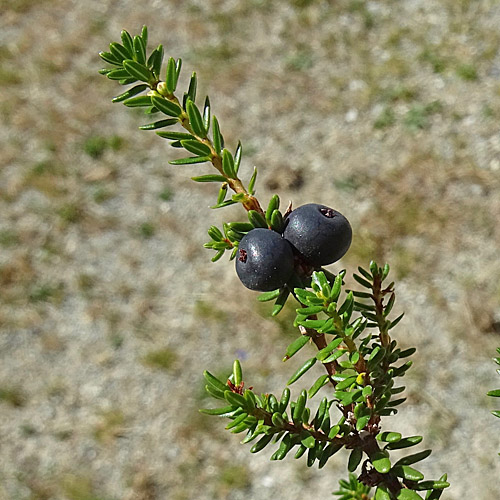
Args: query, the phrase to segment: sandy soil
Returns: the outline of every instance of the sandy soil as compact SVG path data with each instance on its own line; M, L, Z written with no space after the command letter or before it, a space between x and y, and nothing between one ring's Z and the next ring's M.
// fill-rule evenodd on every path
M274 192L297 205L314 201L333 206L350 218L355 234L351 250L333 270L346 267L350 273L373 258L391 263L398 293L396 312L407 311L395 335L403 347L417 346L414 366L406 378L408 400L397 416L385 420L385 428L426 437L420 449L434 449L422 469L429 479L447 472L452 485L442 499L499 499L500 449L499 424L489 412L496 407L484 394L500 384L491 358L500 342L500 132L500 3L494 0L362 1L293 0L129 1L12 0L1 3L0 30L0 421L0 498L8 500L287 499L328 498L345 472L346 454L333 459L324 470L307 469L303 461L269 462L270 450L254 456L218 420L200 415L196 409L212 403L204 396L202 370L226 374L236 356L243 360L247 383L262 392L279 392L298 362L281 363L285 347L294 337L291 307L274 321L252 292L243 289L227 259L211 265L210 252L202 248L209 225L246 218L241 209L209 210L217 195L212 186L194 184L188 177L207 171L207 167L173 167L166 163L177 155L156 134L136 129L149 118L110 101L120 88L96 73L102 65L97 54L125 28L136 34L144 23L150 28L150 47L163 42L167 54L184 59L183 88L194 69L200 78L199 96L209 95L230 148L241 138L244 150L242 176L247 181L255 165L259 167L258 196L265 203Z

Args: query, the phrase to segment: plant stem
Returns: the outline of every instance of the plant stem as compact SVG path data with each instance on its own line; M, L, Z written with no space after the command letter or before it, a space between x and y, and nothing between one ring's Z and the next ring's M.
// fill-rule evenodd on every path
M242 181L236 176L233 178L229 177L224 173L222 165L222 158L218 152L216 151L212 142L209 137L203 138L195 134L190 124L189 118L186 112L183 108L178 98L172 94L163 95L159 93L159 95L180 107L182 111L179 117L179 121L182 127L195 137L197 141L209 147L211 152L210 155L211 163L221 175L225 177L228 185L236 194L244 194L245 196L241 203L247 211L254 210L264 215L264 212L257 198L250 194L244 186ZM156 84L151 86L151 90L158 92L157 87L160 82L156 82Z

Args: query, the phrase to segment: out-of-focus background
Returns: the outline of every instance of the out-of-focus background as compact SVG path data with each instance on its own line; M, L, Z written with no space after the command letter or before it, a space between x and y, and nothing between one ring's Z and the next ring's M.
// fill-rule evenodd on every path
M231 262L210 263L211 252L202 248L209 224L246 219L240 207L211 212L216 186L195 184L188 177L209 171L207 166L174 168L167 163L177 153L153 133L136 129L151 119L110 100L121 88L96 72L104 65L96 55L125 28L136 35L144 23L150 28L150 48L163 42L167 55L184 59L181 89L194 69L198 72L200 98L209 93L228 145L233 149L240 138L244 148L242 175L247 181L255 164L260 169L257 194L264 204L275 191L295 205L315 201L335 207L349 218L355 231L352 249L331 271L346 267L350 272L374 259L390 262L398 293L396 312L407 311L395 334L402 346L419 348L406 379L408 401L397 416L385 420L388 429L425 436L422 448L435 450L422 468L429 479L448 471L452 485L442 499L500 499L500 425L489 412L496 406L484 393L500 385L491 358L500 342L500 29L500 4L497 0L385 1L341 0L232 0L136 1L2 0L0 22L0 476L0 499L28 500L285 499L328 498L345 472L346 455L339 454L321 471L306 468L304 460L269 463L270 449L254 456L216 418L200 415L197 408L212 405L203 392L202 369L226 375L235 356L243 360L246 383L260 392L279 392L300 361L280 362L286 345L297 335L291 326L293 306L271 320L268 308L238 282Z

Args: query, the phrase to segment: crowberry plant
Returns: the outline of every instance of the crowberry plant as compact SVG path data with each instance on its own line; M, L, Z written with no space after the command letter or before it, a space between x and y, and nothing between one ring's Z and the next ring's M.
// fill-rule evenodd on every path
M211 163L217 172L192 177L194 181L220 184L214 210L238 203L247 211L248 221L226 222L221 229L212 225L208 230L210 241L204 246L215 251L212 261L217 261L228 251L241 281L249 289L263 291L259 301L274 301L273 315L279 314L288 298L295 301L297 337L284 351L283 362L295 356L307 345L314 345L318 352L300 364L279 396L267 391L259 394L245 385L239 360L234 361L232 372L227 379L220 379L205 370L206 390L220 405L201 412L228 419L226 429L235 434L243 434L242 443L251 443L251 454L273 446L271 460L282 460L289 455L321 468L341 449L349 450L348 464L349 480L340 480L340 489L334 493L344 500L401 500L438 499L449 485L446 474L435 480L424 480L424 475L414 466L432 454L430 449L409 453L396 460L391 455L392 451L412 448L422 441L422 436L404 436L388 427L386 417L397 413L405 387L399 382L413 363L408 358L415 352L414 348L402 350L393 337L393 329L404 315L394 318L391 313L396 299L394 282L388 282L389 265L379 266L374 262L352 274L360 289L345 290L345 271L334 274L322 267L338 260L346 253L351 243L352 231L348 220L334 209L313 203L282 213L279 208L279 197L274 194L264 210L255 195L257 169L251 173L247 185L240 178L242 147L239 142L234 153L226 148L217 117L211 115L211 103L207 96L200 108L197 103L197 76L193 73L187 90L179 98L176 93L182 61L169 58L163 70L164 49L160 45L147 55L148 32L144 26L141 34L133 37L125 30L121 35L121 43L114 42L99 56L112 66L100 71L109 78L129 87L112 101L143 108L146 114L157 119L139 128L154 131L174 147L186 150L190 156L169 162L174 165L185 165ZM309 388L303 388L293 395L290 387L316 365L324 371ZM308 402L321 392L323 396L315 412L310 409ZM499 391L491 391L490 395L499 397Z

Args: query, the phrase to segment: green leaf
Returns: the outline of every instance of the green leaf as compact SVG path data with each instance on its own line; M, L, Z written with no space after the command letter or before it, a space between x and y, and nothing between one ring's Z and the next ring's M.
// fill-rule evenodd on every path
M257 300L261 302L265 302L273 300L278 297L280 293L279 289L276 290L262 293L257 299Z
M148 88L149 88L146 84L141 84L136 86L113 98L112 101L114 103L125 101L125 100L135 96L136 95L142 92ZM151 100L148 96L149 101L149 105L151 104Z
M309 389L308 393L308 397L311 398L325 385L327 384L329 380L329 376L327 375L322 375L322 376L318 378L311 388Z
M279 428L284 427L285 423L284 419L283 418L280 413L276 412L272 415L272 422L274 426Z
M224 254L224 250L219 250L214 257L212 257L211 261L214 262L218 261Z
M217 241L222 241L224 237L222 233L217 227L212 225L207 231L208 234L212 240Z
M341 338L337 338L332 341L324 348L322 349L316 354L316 358L321 361L327 358L330 353L334 350L342 343L343 339ZM298 312L301 310L299 309L296 311ZM311 307L315 307L317 306L313 306Z
M137 80L136 78L132 77L127 77L119 80L120 85L128 85L136 82ZM145 111L145 113L148 113L148 111Z
M234 169L237 175L241 163L242 155L242 146L240 141L238 141L238 144L235 152L234 159Z
M155 114L160 112L156 107L152 106L151 107L144 111L144 113L149 115L150 114Z
M381 270L382 269L379 269L376 262L372 260L369 265L370 270L373 275L373 276L377 276L380 274Z
M224 428L227 430L229 430L234 428L240 425L248 416L248 414L244 412L237 417Z
M366 270L360 266L358 266L358 270L367 280L372 281L373 279L372 275Z
M356 470L360 463L362 458L363 453L361 449L362 448L354 448L351 452L348 461L348 470L349 472L353 472Z
M157 79L159 79L164 56L164 50L162 45L160 44L152 53L149 59L148 58L147 66L151 68L153 73Z
M176 89L177 81L177 77L176 64L174 58L170 57L167 64L166 75L166 79L165 81L168 93L173 94Z
M146 64L146 47L144 42L142 38L136 35L133 39L134 54L134 58L138 63L142 64Z
M124 69L116 69L110 71L106 74L107 78L108 78L112 80L120 80L129 78L129 72ZM135 78L133 81L136 82Z
M200 182L204 183L209 182L225 182L226 178L220 175L213 174L209 174L207 175L192 177L190 178L196 182Z
M213 375L208 371L204 371L203 375L207 382L217 389L218 389L224 393L227 389L228 391L228 386L222 382Z
M369 422L371 417L371 415L364 415L357 419L356 426L356 428L358 432L364 429Z
M133 40L130 34L126 30L122 30L121 33L121 40L124 47L130 55L130 57L132 57L134 52L133 44Z
M311 435L309 435L301 440L301 444L310 449L315 447L316 442L315 438Z
M411 465L418 462L423 460L429 456L432 452L433 451L429 449L421 452L404 457L399 460L395 463L395 466L404 465Z
M309 342L310 338L310 337L306 335L302 335L296 339L287 347L285 356L282 361L286 361L296 354L297 352Z
M380 433L375 438L379 441L391 443L399 442L402 438L402 436L400 433L396 432L385 431Z
M399 360L400 359L408 357L412 355L416 352L416 348L414 347L401 351L398 355Z
M321 469L325 465L329 458L339 451L339 450L343 448L343 445L338 443L330 443L324 450L319 461L318 467Z
M99 52L99 56L105 61L116 66L120 66L121 68L122 64L121 61L115 57L112 53L103 51Z
M151 97L149 96L136 96L138 97L133 97L124 101L123 104L128 107L144 107L151 106Z
M488 396L495 397L500 397L500 389L496 389L498 390L492 390L487 393Z
M182 132L170 131L159 131L161 132L156 132L158 136L171 140L176 141L189 140L187 139L195 140L194 136L190 134Z
M214 148L218 155L220 156L223 145L223 140L222 136L220 132L219 124L217 118L213 115L212 122L212 134L213 140L212 140Z
M156 96L152 96L151 100L152 100L153 105L163 113L169 116L178 117L182 114L181 108L176 104L165 99L161 97Z
M138 128L141 130L155 130L161 128L170 126L176 124L179 120L176 118L171 118L169 119L161 120L141 126Z
M446 488L450 486L450 483L446 481L440 480L431 480L427 481L423 481L413 487L419 491L426 490L430 490L432 489L437 490L441 490Z
M197 140L184 140L180 142L184 148L188 151L194 154L201 156L210 156L211 152L210 148L206 144L201 143Z
M188 90L186 94L186 104L189 99L194 102L195 102L196 98L197 88L197 77L196 72L193 72L191 76Z
M280 201L279 196L276 194L271 197L271 198L266 211L265 216L266 219L269 224L271 217L271 216L274 210L279 209Z
M176 62L176 86L178 81L180 74L180 73L182 66L182 59L178 58Z
M247 406L247 402L245 398L241 395L233 392L227 389L224 393L224 397L228 403L234 406L239 407L246 408Z
M232 415L235 411L234 407L232 406L228 406L219 408L211 409L201 409L198 411L204 414L216 416L222 416L226 417Z
M124 46L116 42L112 42L109 46L110 47L110 51L113 56L120 61L122 61L125 59L131 59L132 55L132 54L127 51Z
M391 465L390 460L387 455L387 454L381 451L375 453L371 459L372 464L377 471L382 474L388 473L391 469Z
M240 362L236 359L233 364L233 383L237 386L241 385L242 379L242 370Z
M354 273L353 276L353 277L358 283L367 288L369 288L371 289L373 285L360 276Z
M205 388L208 393L213 397L219 399L225 399L224 397L224 393L212 385L206 385Z
M422 441L423 437L421 436L412 436L410 437L404 438L397 442L390 443L385 447L388 449L392 450L405 448L417 445L418 444Z
M254 167L254 171L248 185L248 191L251 195L255 194L255 190L254 188L257 176L257 169L258 168Z
M377 487L375 494L374 500L391 500L391 497L389 492L386 486L382 484Z
M227 200L212 206L210 208L214 209L223 208L237 203L232 200Z
M296 424L300 424L302 421L302 417L305 409L305 405L307 400L307 393L303 390L297 400L293 409L292 419Z
M423 479L424 475L419 471L409 466L405 465L395 465L392 469L393 473L398 476L406 480L413 481L419 481Z
M296 309L296 313L299 315L302 315L306 317L309 316L317 314L324 311L324 306L310 306L308 307L304 307Z
M194 134L202 138L206 138L207 132L203 124L203 120L199 110L193 100L188 99L186 105L186 111L188 115L191 127L193 130Z
M169 164L176 165L187 165L192 164L203 163L209 161L210 161L210 157L188 157L186 158L185 158L169 161Z
M257 428L257 423L255 423L248 431L246 437L240 443L245 444L255 439L260 433L260 432Z
M307 360L292 376L287 383L287 385L291 385L292 384L296 381L303 375L311 368L313 367L317 360L316 357L314 357Z
M234 168L234 160L232 154L226 149L224 149L222 153L222 169L224 173L227 177L232 179L236 178L236 174Z
M131 59L127 59L123 61L123 67L125 68L129 75L139 80L143 81L147 83L154 78L150 70L142 64Z
M390 321L389 323L390 323L388 328L389 330L396 326L401 320L403 318L404 314L403 312L402 314L397 317L394 321Z
M307 450L307 448L303 445L301 444L298 449L296 453L295 454L294 458L297 459L301 458L303 455Z
M372 386L368 385L363 388L362 393L364 397L370 396L372 394L373 390Z
M270 223L270 227L277 232L281 234L283 232L284 228L283 218L279 210L275 209L277 210L274 210L271 216Z
M247 420L232 428L230 432L235 434L240 433L247 430L249 427L248 418Z
M440 498L442 494L442 489L433 489L426 494L426 500L436 500ZM443 474L439 479L439 481L447 482L447 474Z
M211 115L210 106L210 101L208 96L206 96L203 113L203 123L204 129L208 131L210 127L210 119Z
M256 396L251 390L247 389L245 389L244 393L244 397L247 402L247 408L248 408L252 411L256 408L257 404L257 400Z
M266 447L270 442L273 438L272 434L268 435L263 436L255 445L254 444L250 450L251 453L256 453L260 451Z
M382 277L382 282L388 276L390 269L389 263L388 265L386 262L383 269L381 279Z
M295 444L290 437L290 434L286 434L282 441L281 441L279 449L277 450L271 459L272 460L282 460L294 445Z
M492 414L493 415L499 418L500 418L500 410L496 410L491 412Z
M288 289L288 288L285 287L280 290L280 293L273 307L271 314L272 317L276 316L283 308L287 300L290 293Z
M355 383L357 377L358 376L355 375L348 377L341 381L336 384L335 388L337 391L341 391L350 387Z
M247 214L250 222L255 228L266 228L267 230L267 223L263 215L260 213L254 210L249 210Z
M217 199L217 205L219 205L223 203L228 190L228 186L227 183L223 183L219 191Z
M314 329L319 331L324 327L328 320L320 319L322 320L314 319L315 320L307 319L300 319L297 324L304 326L308 328Z
M286 387L283 391L280 401L279 406L279 410L281 413L285 412L289 402L291 393L290 389Z
M148 38L148 29L146 25L144 25L141 32L141 39L145 47L147 46Z
M422 497L415 492L415 491L408 489L404 488L406 489L401 489L397 496L396 495L397 500L422 500Z
M385 305L384 309L383 314L385 317L388 316L392 309L395 302L395 295L396 294L392 293L387 304Z

